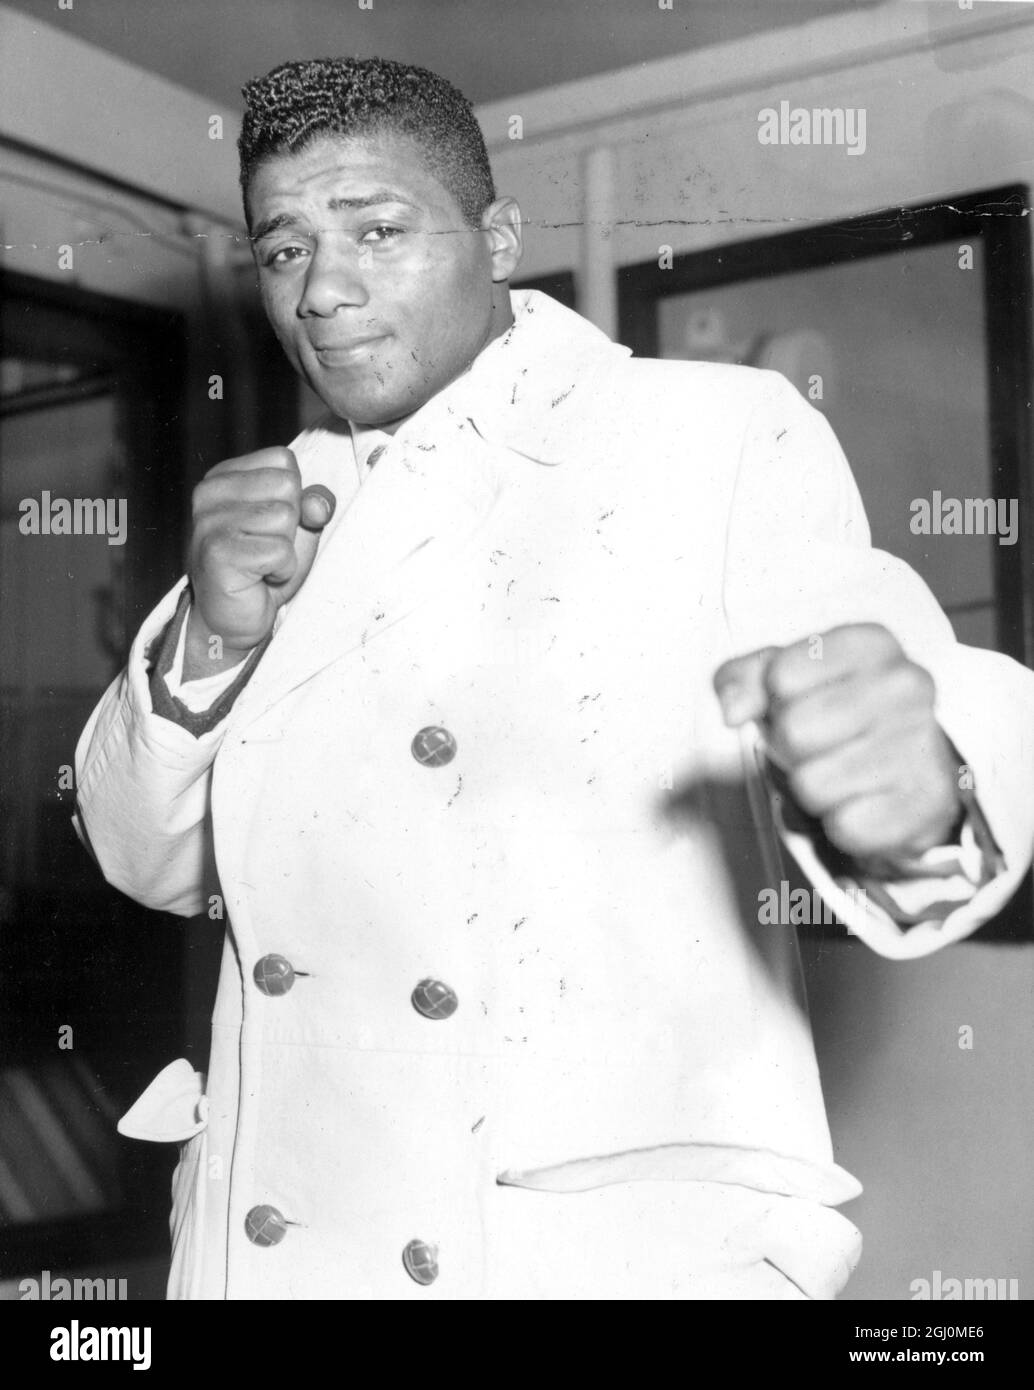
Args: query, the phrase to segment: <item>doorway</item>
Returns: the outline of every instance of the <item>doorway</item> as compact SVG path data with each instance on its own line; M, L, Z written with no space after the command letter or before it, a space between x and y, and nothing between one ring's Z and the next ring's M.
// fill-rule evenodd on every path
M181 316L54 283L8 274L0 283L0 836L0 1280L63 1270L110 1267L165 1254L167 1177L175 1156L166 1147L135 1144L116 1135L115 1122L157 1069L183 1050L184 923L144 910L107 885L75 836L73 763L77 738L99 697L124 664L133 634L181 566L186 474L181 418L186 381L185 327Z

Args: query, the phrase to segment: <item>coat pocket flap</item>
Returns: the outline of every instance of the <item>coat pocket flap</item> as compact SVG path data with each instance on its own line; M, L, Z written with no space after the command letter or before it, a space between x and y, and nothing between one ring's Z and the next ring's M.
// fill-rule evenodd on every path
M118 1132L128 1137L158 1142L183 1142L206 1129L208 1116L207 1099L204 1094L205 1076L194 1070L186 1059L181 1058L171 1063L160 1072L117 1124Z
M669 1144L569 1162L527 1171L508 1170L497 1175L496 1183L558 1192L586 1190L614 1183L656 1179L726 1183L751 1188L757 1191L807 1199L830 1207L852 1200L862 1192L861 1184L849 1172L830 1162L818 1162L765 1149L743 1146L688 1142L680 1144Z

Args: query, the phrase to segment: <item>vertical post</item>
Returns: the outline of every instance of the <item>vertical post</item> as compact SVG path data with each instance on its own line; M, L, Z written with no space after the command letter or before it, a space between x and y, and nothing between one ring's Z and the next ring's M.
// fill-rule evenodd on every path
M584 156L583 181L582 273L580 287L580 311L608 336L615 337L618 330L615 233L618 219L616 157L613 147L590 148Z
M206 383L212 373L222 377L222 406L203 415L207 423L205 448L219 456L214 461L254 448L254 419L257 407L257 369L244 319L238 272L241 261L231 228L194 215L188 215L184 224L186 232L197 239L199 248L198 267L200 272L197 319L192 326L191 356L202 368L199 380Z

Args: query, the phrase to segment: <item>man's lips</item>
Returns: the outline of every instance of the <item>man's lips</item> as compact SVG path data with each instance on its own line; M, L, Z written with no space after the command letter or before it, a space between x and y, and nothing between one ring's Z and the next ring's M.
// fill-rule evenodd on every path
M384 341L385 335L376 335L362 339L330 342L324 344L313 344L313 349L320 364L329 368L350 366L369 359L373 345Z

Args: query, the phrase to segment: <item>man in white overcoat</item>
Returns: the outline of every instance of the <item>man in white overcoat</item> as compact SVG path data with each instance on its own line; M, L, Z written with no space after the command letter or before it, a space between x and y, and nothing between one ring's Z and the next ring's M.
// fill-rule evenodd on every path
M793 861L849 929L886 957L919 957L968 935L1001 909L1027 870L1034 838L1034 677L1003 655L961 648L925 586L901 563L872 549L858 492L829 426L778 374L722 365L640 361L549 297L507 287L520 258L520 212L496 192L471 107L439 77L378 59L291 63L247 87L241 176L264 306L288 356L329 412L290 445L219 463L196 489L189 571L143 625L125 670L94 712L78 749L78 827L110 882L147 906L190 916L224 903L228 923L207 1076L173 1060L121 1122L122 1132L182 1146L173 1186L171 1298L826 1299L837 1296L858 1257L860 1234L837 1209L861 1188L833 1159L790 922L765 907L785 899Z

